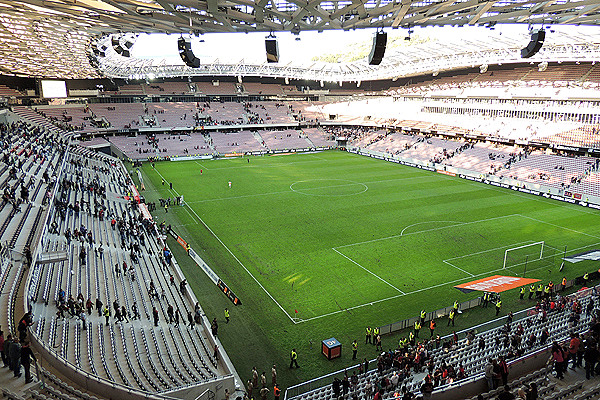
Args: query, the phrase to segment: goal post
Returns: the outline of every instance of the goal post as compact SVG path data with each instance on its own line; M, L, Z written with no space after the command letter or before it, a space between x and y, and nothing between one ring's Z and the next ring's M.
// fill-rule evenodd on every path
M540 260L543 258L545 243L543 240L538 242L532 243L512 248L506 249L504 254L503 269L509 268L515 266L522 265L526 262Z

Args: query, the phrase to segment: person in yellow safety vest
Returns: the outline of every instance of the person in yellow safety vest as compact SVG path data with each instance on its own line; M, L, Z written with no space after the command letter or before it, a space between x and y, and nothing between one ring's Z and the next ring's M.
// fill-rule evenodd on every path
M296 368L299 368L299 366L297 362L297 358L298 356L295 348L291 350L290 357L290 369L295 365Z
M503 302L499 299L498 299L495 305L496 309L496 316L498 316L499 315L502 303Z
M373 345L376 345L376 339L379 334L379 329L380 328L377 327L373 328L373 332L372 339Z
M352 346L353 355L352 360L356 360L357 358L357 351L358 347L357 340L354 340L352 343L351 348Z
M224 313L226 321L226 323L229 323L230 317L229 311L228 308L225 308Z
M458 313L459 304L460 303L456 300L453 305L453 307L456 313L457 311Z
M528 299L532 299L533 295L535 292L535 285L533 284L532 283L529 290L529 294Z
M106 325L109 325L110 313L110 308L107 306L105 306L102 311L104 316L106 320Z
M186 251L189 255L190 248L191 250L191 247L189 243L187 243L186 246Z
M547 286L545 286L544 291L544 298L546 298L546 299L550 297L550 288L547 284Z
M399 343L398 344L401 349L404 349L406 346L408 342L407 338L405 337L403 337L399 339Z
M544 288L543 284L540 283L537 288L536 293L536 298L541 298L543 294L543 288Z
M448 323L447 326L449 326L452 322L452 326L454 326L455 322L454 323L455 314L455 310L451 308L448 319Z
M429 325L430 332L430 336L433 337L436 326L436 323L434 319L433 318L430 322L430 327Z
M564 277L563 278L561 284L561 291L564 291L566 288L567 280L566 276Z
M421 310L420 314L420 318L421 324L423 324L425 320L426 316L426 312L425 310Z
M587 285L589 278L589 273L586 272L583 277L584 282L584 286L588 286Z
M416 344L415 343L415 336L413 332L409 332L409 343L412 345Z
M414 333L416 338L419 338L419 332L422 326L420 322L419 321L415 321L414 326Z
M525 293L526 287L524 286L522 286L520 290L520 299L523 300Z
M368 327L367 325L365 335L366 333L365 340L365 344L370 343L371 343L372 328L369 325Z

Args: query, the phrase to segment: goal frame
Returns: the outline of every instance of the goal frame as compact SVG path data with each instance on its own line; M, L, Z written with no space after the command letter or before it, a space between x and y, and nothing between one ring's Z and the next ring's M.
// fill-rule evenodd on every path
M507 269L506 264L508 253L510 251L516 250L528 247L536 246L537 245L541 245L540 253L538 259L532 259L532 261L537 260L539 260L543 258L543 254L545 243L544 241L539 241L537 242L536 242L520 246L512 248L506 249L504 255L503 265L503 269Z

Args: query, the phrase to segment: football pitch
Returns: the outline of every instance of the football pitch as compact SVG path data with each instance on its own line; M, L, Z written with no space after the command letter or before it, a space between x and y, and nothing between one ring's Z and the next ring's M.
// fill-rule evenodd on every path
M172 206L167 213L159 207L155 214L157 221L166 220L191 245L244 302L233 311L247 326L243 329L259 329L263 344L256 346L258 360L267 357L285 364L290 349L296 346L308 367L290 377L291 383L351 364L346 360L328 364L319 353L320 340L335 337L348 348L353 339L362 340L365 325L380 326L414 316L422 309L430 311L477 297L477 293L465 294L455 289L455 285L497 274L560 281L564 274L569 278L599 269L590 261L566 265L563 272L558 271L564 251L569 255L600 248L600 219L598 213L586 208L339 151L317 153L211 160L159 162L154 169L146 162L143 167L148 201L183 194L186 206ZM181 265L200 298L206 311L222 317L222 307L234 306L210 292L199 269ZM235 363L238 357L244 369L251 363L248 356L226 347ZM531 305L507 299L508 304L523 308ZM493 317L473 316L473 321ZM360 358L373 356L372 352L361 354Z

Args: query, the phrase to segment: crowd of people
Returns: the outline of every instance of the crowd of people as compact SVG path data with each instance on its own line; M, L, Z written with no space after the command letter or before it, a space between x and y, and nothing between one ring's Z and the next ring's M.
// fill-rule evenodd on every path
M515 321L512 311L508 313L502 326L496 329L491 336L471 330L467 332L464 339L460 341L456 330L446 338L435 335L436 323L433 319L429 321L429 334L419 340L419 332L425 324L426 311L422 311L408 335L400 338L396 348L381 352L376 359L377 375L364 375L369 369L369 362L366 358L350 376L345 370L343 379L335 378L332 384L333 399L363 397L381 399L391 392L394 398L412 400L419 396L428 397L435 390L459 382L468 377L483 372L489 390L500 388L499 400L510 399L537 400L537 387L535 381L522 387L509 388L509 362L527 353L552 345L550 363L554 364L556 378L562 379L569 360L572 369L583 368L584 360L587 380L600 373L600 353L598 345L600 338L600 318L595 307L600 294L595 292L584 301L576 294L563 297L564 283L554 291L551 281L548 285L531 286L536 304L526 317ZM469 369L460 363L460 354L467 349L471 349L480 355L491 349L501 349L499 356L489 358L483 371ZM572 332L569 340L550 342L551 333L545 323L555 314L567 316L568 331ZM365 345L382 346L378 328L366 327ZM580 335L574 329L579 327L582 315L590 318L589 329ZM417 373L424 376L416 392L412 392L409 384ZM486 295L486 303L498 305L499 297L493 298ZM367 382L359 386L357 377L367 376ZM459 306L456 301L451 310L457 312ZM529 288L524 287L523 294Z

